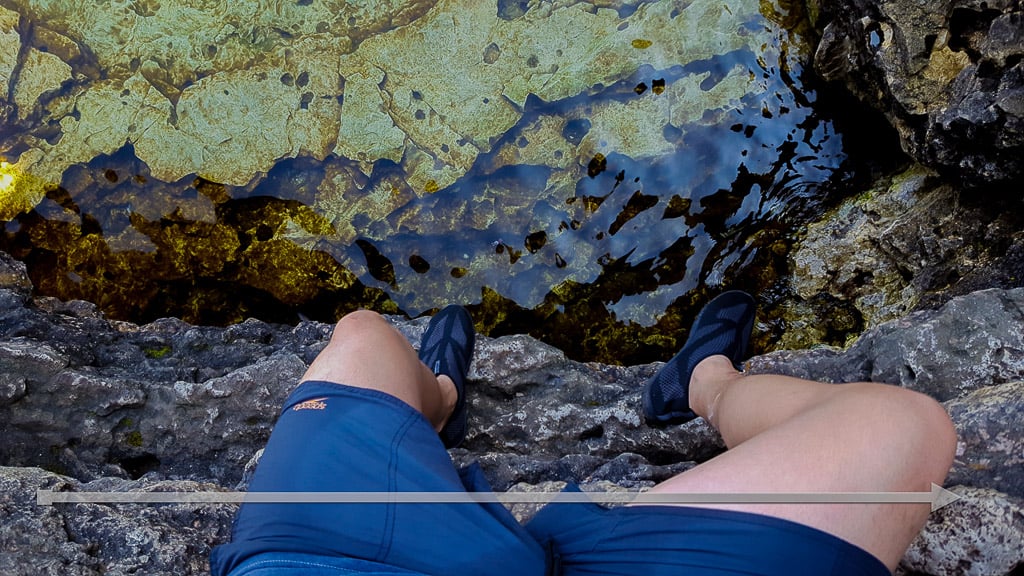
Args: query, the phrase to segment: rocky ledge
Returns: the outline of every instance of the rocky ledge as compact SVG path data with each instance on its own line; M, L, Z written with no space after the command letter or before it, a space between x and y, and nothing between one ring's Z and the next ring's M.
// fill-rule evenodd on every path
M818 11L817 24L822 34L815 57L815 69L824 79L838 81L867 104L883 112L899 133L903 147L913 157L947 177L990 196L994 188L1004 187L1011 195L1019 196L1019 182L1024 173L1024 41L1024 16L1019 0L941 0L933 2L905 2L897 0L843 0L835 2L810 2Z
M134 505L60 504L45 507L36 503L36 490L162 491L231 490L243 487L252 462L267 439L282 399L327 340L332 326L313 322L284 326L252 321L224 328L192 326L171 318L142 326L106 320L92 304L30 298L31 286L20 263L0 254L0 434L6 440L0 447L0 572L7 574L205 574L209 549L229 538L233 504ZM962 498L936 512L900 568L909 574L1009 574L1024 563L1024 436L1020 425L1024 405L1024 289L980 291L956 298L937 310L916 312L868 331L847 350L820 348L799 352L778 352L750 359L747 370L780 372L836 382L864 379L884 381L925 392L941 400L955 420L961 443L947 486ZM607 489L641 489L686 469L724 449L719 437L700 420L661 431L642 426L638 406L643 382L658 365L622 367L572 362L557 350L523 335L480 340L472 370L470 434L464 448L452 451L456 463L479 462L496 490L554 489L570 480ZM396 321L398 328L416 343L426 320Z

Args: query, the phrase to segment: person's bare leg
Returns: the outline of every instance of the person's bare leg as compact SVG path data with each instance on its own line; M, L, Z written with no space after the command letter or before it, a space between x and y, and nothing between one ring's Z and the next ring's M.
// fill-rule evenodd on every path
M346 315L337 323L329 343L309 367L301 381L322 380L357 387L373 389L395 396L422 413L436 430L441 430L456 404L457 392L452 380L446 375L435 376L419 359L416 352L406 338L380 315L374 312L363 310Z
M931 483L942 484L952 462L957 439L951 421L940 404L924 395L894 386L874 383L826 384L775 375L747 375L737 372L725 356L710 356L697 365L690 382L690 406L719 430L730 450L653 488L659 492L778 492L929 491ZM700 506L745 511L783 518L826 531L861 547L880 558L892 571L924 524L930 511L929 504L747 504Z

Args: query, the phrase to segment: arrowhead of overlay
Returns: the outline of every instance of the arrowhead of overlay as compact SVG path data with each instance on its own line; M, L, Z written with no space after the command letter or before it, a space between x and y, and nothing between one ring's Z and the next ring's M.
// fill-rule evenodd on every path
M933 512L956 501L961 499L961 496L936 484L932 483L931 488L932 503L931 510Z

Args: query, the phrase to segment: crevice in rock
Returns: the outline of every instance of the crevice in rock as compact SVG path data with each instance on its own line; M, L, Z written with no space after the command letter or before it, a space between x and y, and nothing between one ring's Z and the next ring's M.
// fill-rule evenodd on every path
M600 438L604 436L604 427L601 425L597 425L583 431L579 436L579 441L586 441L592 439Z
M139 478L149 472L154 471L159 469L161 462L156 456L150 453L145 453L138 456L128 457L121 459L118 463L128 474L130 478L134 480Z
M916 379L916 373L913 368L913 367L908 364L904 364L900 369L901 375L900 379L902 385L910 387L915 383Z
M979 48L993 20L1002 14L999 10L991 9L974 10L966 8L955 8L950 16L949 21L950 38L948 42L949 48L954 51L962 51L968 54L972 62L977 62L981 55Z
M8 82L6 95L8 100L8 104L14 108L15 112L13 115L16 120L17 116L17 106L14 101L14 93L31 48L31 44L28 40L32 37L33 32L33 22L24 16L21 16L17 30L21 39L20 48L16 59L16 63L11 72Z

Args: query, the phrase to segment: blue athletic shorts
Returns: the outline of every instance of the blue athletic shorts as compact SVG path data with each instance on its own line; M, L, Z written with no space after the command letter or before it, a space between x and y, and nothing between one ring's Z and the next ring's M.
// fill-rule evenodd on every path
M392 504L290 504L246 503L238 510L232 542L215 548L211 556L212 576L299 574L486 574L493 576L679 574L688 569L695 574L818 574L836 576L889 575L884 565L866 551L824 532L788 521L755 514L672 506L603 507L595 504L550 504L523 528L501 504L396 503ZM248 490L253 491L423 491L491 491L478 466L456 471L437 433L419 412L393 396L377 391L325 382L304 382L288 397Z
M650 576L695 574L703 576L756 575L889 576L890 572L881 561L863 549L825 532L797 523L763 515L723 510L676 506L623 506L609 509L595 504L553 504L543 508L525 527L540 543L552 546L558 574L587 576L640 574ZM579 490L574 485L566 490Z
M211 559L213 575L224 575L250 557L268 551L351 557L432 575L474 574L486 565L489 574L515 576L544 575L545 551L501 504L376 503L372 504L296 504L244 503L236 517L232 543L214 549ZM288 397L252 479L249 491L408 491L447 492L471 490L490 491L478 468L457 472L437 433L418 411L396 398L382 392L324 382L304 382Z

